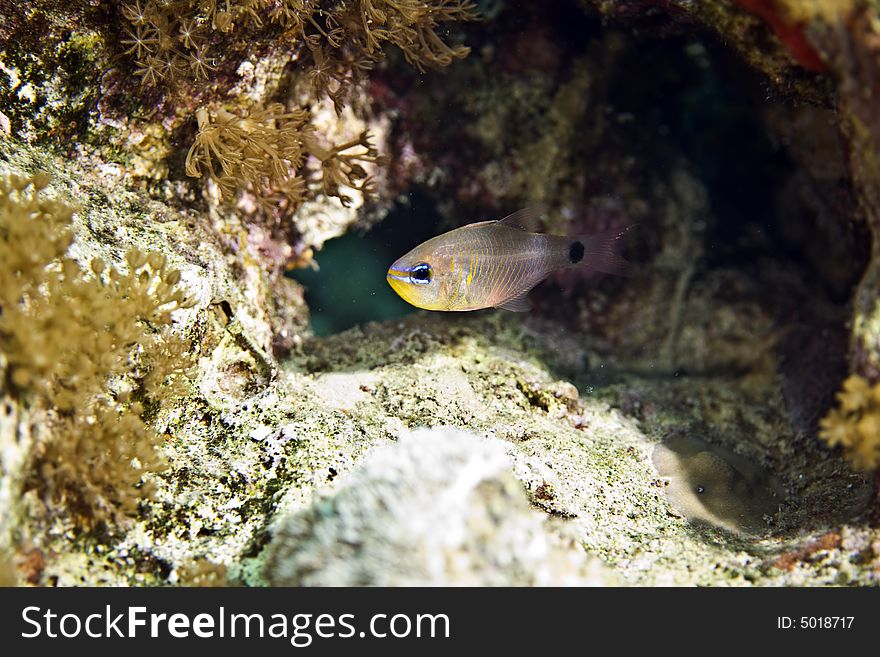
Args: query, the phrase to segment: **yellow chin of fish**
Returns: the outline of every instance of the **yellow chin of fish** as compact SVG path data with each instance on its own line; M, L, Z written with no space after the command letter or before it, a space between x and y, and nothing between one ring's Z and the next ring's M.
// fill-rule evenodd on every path
M429 310L439 309L431 304L430 300L426 299L422 287L404 281L389 274L386 279L394 291L403 299L407 302L416 307Z

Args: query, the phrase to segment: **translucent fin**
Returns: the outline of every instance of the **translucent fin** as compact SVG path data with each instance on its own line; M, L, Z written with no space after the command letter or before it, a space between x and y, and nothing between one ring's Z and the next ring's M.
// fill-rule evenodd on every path
M527 297L529 290L526 290L521 293L516 295L497 305L496 307L502 308L514 312L526 312L530 310L532 306Z
M467 224L460 228L468 228L472 229L475 228L484 227L488 225L495 224L498 222L494 220L489 220L487 221L483 221Z
M540 206L534 206L521 209L497 221L497 223L510 227L526 230L534 226L535 222L545 214L545 209Z
M617 251L619 247L617 243L633 226L629 226L625 228L609 231L593 235L577 237L575 243L583 244L583 254L576 266L583 266L591 270L606 273L629 277L635 276L638 272L637 267L620 256Z

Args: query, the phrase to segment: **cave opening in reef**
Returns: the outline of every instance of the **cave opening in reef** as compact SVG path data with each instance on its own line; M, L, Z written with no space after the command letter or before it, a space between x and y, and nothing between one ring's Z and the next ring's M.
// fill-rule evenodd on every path
M797 499L802 511L787 513L776 528L802 528L860 511L862 494L832 492L849 475L816 438L819 421L828 411L846 373L851 299L870 254L870 237L859 212L831 97L818 93L807 102L791 89L777 86L713 33L690 26L605 21L573 4L560 4L555 12L503 10L490 25L470 28L474 53L442 76L404 74L394 59L373 74L373 87L400 112L386 144L395 164L395 183L411 197L374 228L329 242L316 257L321 270L295 274L305 286L315 335L326 336L366 322L398 318L416 311L396 297L383 278L389 264L418 243L454 227L538 204L548 211L534 230L575 235L634 225L622 242L622 254L639 268L635 278L586 275L575 269L552 276L529 293L534 309L522 318L501 318L550 337L546 366L556 375L641 421L646 430L665 441L679 435L744 457L773 476L785 493L771 503ZM428 174L410 171L395 157L405 150ZM772 446L758 439L772 424L779 438ZM785 455L796 444L802 462L795 464ZM663 413L679 418L664 429Z
M425 239L456 226L540 202L553 218L537 228L553 232L601 229L610 214L637 226L627 238L624 253L642 272L634 281L609 277L552 277L533 291L531 320L547 318L585 335L600 335L619 361L676 373L742 372L752 367L751 354L773 352L786 382L782 384L797 428L812 430L844 374L850 298L866 264L870 248L867 230L861 225L832 108L780 90L727 45L705 30L674 28L605 22L572 3L561 3L553 12L505 7L490 24L469 27L472 55L442 76L405 74L394 60L374 73L374 84L404 108L388 147L414 146L422 163L445 172L433 182L410 176L411 203L399 205L376 227L329 241L316 256L320 271L297 270L292 276L304 284L316 335L327 335L367 322L399 317L414 311L389 289L383 275L391 261Z
M367 322L387 320L405 316L416 310L397 296L385 280L386 269L395 259L419 243L442 231L441 220L430 198L417 189L410 193L405 202L399 202L380 223L367 230L354 230L341 237L328 241L315 257L316 267L296 270L290 275L304 285L306 302L309 308L312 331L318 336L331 335Z

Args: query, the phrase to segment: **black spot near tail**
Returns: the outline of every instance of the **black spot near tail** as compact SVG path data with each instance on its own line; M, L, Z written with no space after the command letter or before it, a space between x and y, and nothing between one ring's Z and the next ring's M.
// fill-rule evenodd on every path
M569 260L571 264L577 264L583 260L585 252L585 245L580 241L573 241L569 248Z

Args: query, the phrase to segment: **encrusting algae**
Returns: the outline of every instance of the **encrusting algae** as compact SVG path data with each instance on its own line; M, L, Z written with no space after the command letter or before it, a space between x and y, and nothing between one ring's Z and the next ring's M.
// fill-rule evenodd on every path
M47 198L43 192L49 181L43 173L26 178L12 175L0 181L0 390L28 408L46 413L47 436L32 453L31 479L26 485L39 491L50 508L57 503L76 509L84 522L133 510L141 493L135 490L144 471L160 471L165 465L156 448L161 440L143 418L158 406L160 399L182 394L190 366L189 344L171 333L172 311L192 305L180 286L180 272L168 268L165 255L131 250L126 254L126 270L109 267L102 259L92 259L89 272L65 254L73 241L70 224L75 210L61 201Z
M880 464L880 384L871 385L859 375L852 375L844 381L843 390L836 395L839 403L837 408L831 410L820 422L820 437L831 447L841 445L854 468L864 471L876 470Z

